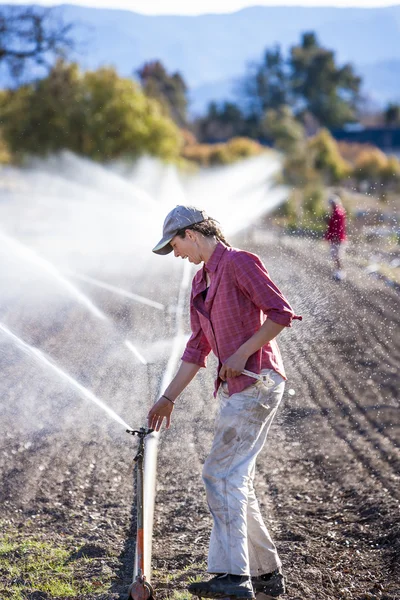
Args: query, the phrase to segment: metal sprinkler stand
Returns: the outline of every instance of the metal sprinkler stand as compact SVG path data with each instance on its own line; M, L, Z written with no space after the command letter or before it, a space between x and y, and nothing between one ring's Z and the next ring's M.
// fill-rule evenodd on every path
M154 430L150 429L142 428L139 430L125 430L130 434L139 438L139 444L137 453L134 459L136 466L136 494L137 516L136 558L136 576L133 581L128 590L128 600L154 600L155 597L153 587L146 581L146 577L144 573L144 486L144 438Z

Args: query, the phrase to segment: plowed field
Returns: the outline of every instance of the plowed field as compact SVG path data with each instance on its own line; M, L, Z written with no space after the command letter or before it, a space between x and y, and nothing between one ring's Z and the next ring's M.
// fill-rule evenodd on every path
M331 279L327 250L321 243L272 236L257 244L248 240L237 241L262 257L272 276L303 319L281 335L280 344L289 378L281 411L270 432L268 443L259 457L256 484L259 500L283 561L287 578L288 600L334 600L400 599L399 465L398 368L400 357L400 316L398 291L362 271L351 257L347 257L347 280L338 284ZM92 585L80 598L108 600L125 597L132 574L134 539L132 459L136 442L122 428L2 337L0 341L2 438L0 442L0 517L7 540L39 540L68 548L75 578ZM1 321L13 324L13 330L51 356L55 361L114 408L131 426L140 426L151 402L155 399L168 357L168 342L174 334L174 298L170 294L172 279L178 293L180 273L177 268L156 279L149 272L131 282L131 290L164 303L168 309L163 313L82 283L78 284L118 326L111 331L106 322L96 322L74 303L36 318L32 307L27 317L22 301L1 307ZM160 599L184 590L189 578L203 573L211 523L202 487L201 468L211 441L216 403L211 394L215 363L211 359L209 368L201 373L176 404L172 428L160 436L153 555L153 583ZM2 567L0 574L0 599L17 597L11 590L18 584L23 598L32 599L62 597L36 589L21 575L27 556L21 553L12 572ZM121 330L154 362L142 366L122 344ZM29 333L22 324L30 321Z

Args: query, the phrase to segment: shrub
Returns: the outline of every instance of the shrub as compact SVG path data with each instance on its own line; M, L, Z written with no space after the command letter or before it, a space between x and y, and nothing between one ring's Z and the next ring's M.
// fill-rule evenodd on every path
M320 176L313 166L308 153L303 149L297 149L297 150L286 155L283 168L284 183L302 188L312 182L316 182L320 180Z
M380 175L387 165L387 158L385 154L377 148L372 149L361 152L355 164L353 174L356 179L360 181L364 180L370 183L375 182L380 178Z
M11 163L12 157L8 146L5 141L1 132L0 130L0 164L7 164Z
M233 156L229 151L227 144L218 144L211 148L209 156L209 165L211 166L226 165L234 162Z
M276 209L275 214L277 217L281 217L285 218L290 226L295 226L297 219L297 212L295 195L296 194L292 193L285 202Z
M351 171L350 166L342 157L336 142L327 129L321 129L317 134L308 141L307 146L307 152L310 152L312 162L315 169L320 172L325 184L330 185L338 183L349 176Z
M190 144L192 145L187 145L183 148L182 153L183 158L196 164L202 167L208 167L210 163L209 164L211 150L213 147L212 145L204 144Z
M320 219L325 216L326 211L326 207L324 201L324 191L322 187L318 186L309 186L304 190L303 195L303 209L305 214L309 217L313 219Z
M305 140L305 131L303 126L294 116L289 106L283 106L279 109L271 109L266 112L262 124L263 133L274 140L274 143L277 148L285 152L291 152L300 144Z
M362 152L372 150L376 147L371 144L340 141L337 144L339 152L342 157L349 165L354 166Z
M398 189L400 184L400 161L394 156L389 156L387 159L386 165L382 168L380 174L381 180L383 184L395 188L393 189Z
M238 160L258 155L265 150L257 141L248 138L242 137L236 137L229 140L226 145L229 154L233 160Z
M248 138L239 138L233 138L226 143L214 144L187 144L182 151L182 156L186 159L194 162L203 167L225 165L230 164L249 157L257 155L264 151L264 148L257 142Z

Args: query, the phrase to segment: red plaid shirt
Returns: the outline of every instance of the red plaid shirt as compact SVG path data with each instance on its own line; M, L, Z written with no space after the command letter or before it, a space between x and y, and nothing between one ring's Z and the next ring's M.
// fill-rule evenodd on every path
M218 372L224 362L261 327L267 317L283 326L291 326L292 319L302 319L296 315L280 291L271 280L265 267L257 256L248 252L226 246L219 242L208 262L196 274L193 280L190 307L190 313L192 333L182 357L183 361L205 367L208 354L212 350L219 360ZM273 369L286 379L282 358L275 339L250 356L245 368L258 374L263 369ZM254 379L244 375L228 379L229 394L237 393L254 383ZM206 270L212 280L204 301L203 294L207 287ZM221 382L218 376L215 382L215 395Z

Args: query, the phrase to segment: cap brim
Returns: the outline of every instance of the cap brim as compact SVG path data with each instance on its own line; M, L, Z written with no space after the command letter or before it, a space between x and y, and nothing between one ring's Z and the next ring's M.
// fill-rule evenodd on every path
M166 238L162 238L157 245L153 248L153 252L160 255L164 255L168 254L173 251L173 249L170 243L174 236Z

